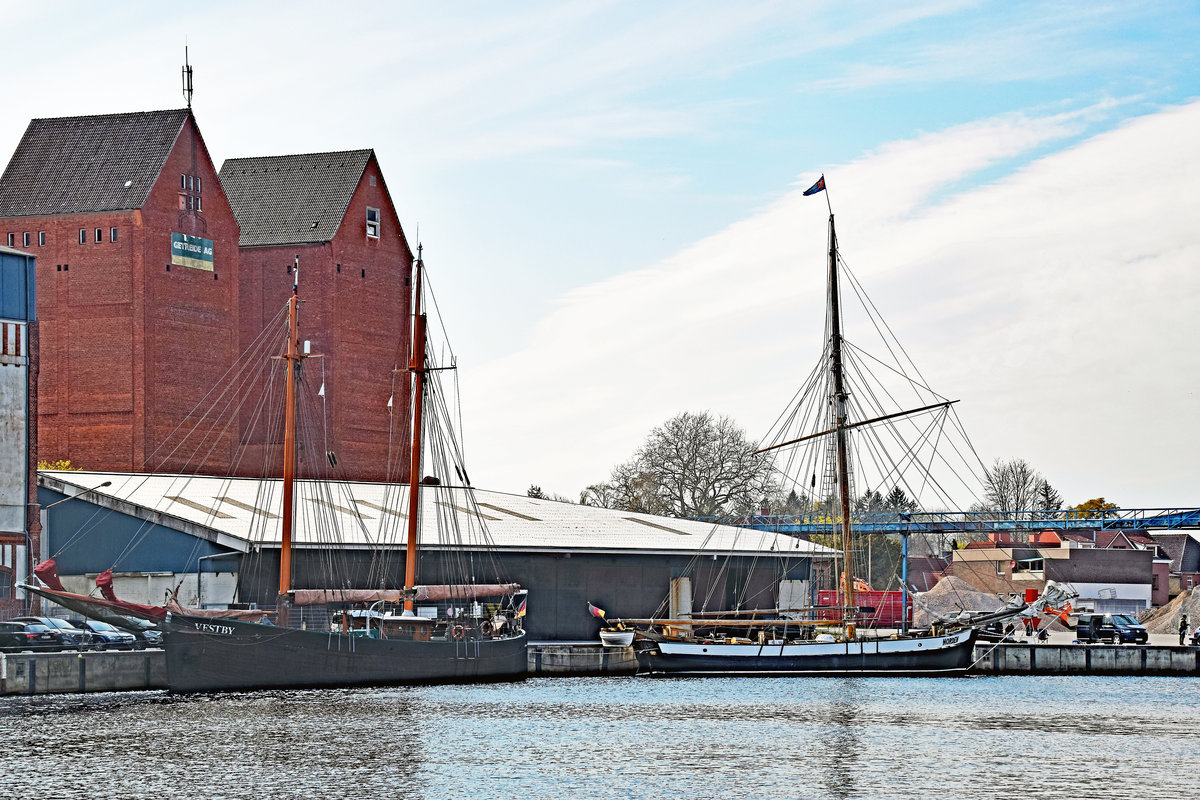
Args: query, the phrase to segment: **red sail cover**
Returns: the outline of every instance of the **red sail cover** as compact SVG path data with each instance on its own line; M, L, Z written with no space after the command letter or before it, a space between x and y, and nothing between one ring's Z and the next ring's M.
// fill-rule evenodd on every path
M113 574L111 568L101 573L96 577L95 582L103 597L108 600L114 602L120 602L115 594L113 587Z
M36 577L45 585L57 591L66 591L57 573L56 562L52 557L35 566L33 571Z

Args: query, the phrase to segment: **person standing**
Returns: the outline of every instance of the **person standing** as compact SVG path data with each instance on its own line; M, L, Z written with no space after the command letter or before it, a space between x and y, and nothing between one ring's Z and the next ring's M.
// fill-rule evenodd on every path
M1186 635L1188 631L1188 617L1186 613L1181 615L1178 628L1179 638L1179 644L1180 646L1184 645Z

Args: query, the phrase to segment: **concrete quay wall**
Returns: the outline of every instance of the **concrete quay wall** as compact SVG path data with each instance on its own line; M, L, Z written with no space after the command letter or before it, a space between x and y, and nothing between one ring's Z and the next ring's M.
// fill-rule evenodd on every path
M607 675L632 675L636 673L638 664L633 647L608 647L596 642L540 642L527 645L527 668L530 676Z
M1021 674L1135 675L1200 675L1200 647L1182 646L1014 643L997 644L981 643L975 646L975 662L970 671L974 674L1012 675Z
M22 695L140 690L167 688L165 653L161 649L128 652L0 653L0 695Z

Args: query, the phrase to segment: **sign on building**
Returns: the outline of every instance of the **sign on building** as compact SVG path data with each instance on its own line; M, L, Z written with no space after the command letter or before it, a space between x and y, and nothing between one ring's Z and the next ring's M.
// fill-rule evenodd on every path
M185 234L171 233L171 264L210 271L214 271L213 241Z

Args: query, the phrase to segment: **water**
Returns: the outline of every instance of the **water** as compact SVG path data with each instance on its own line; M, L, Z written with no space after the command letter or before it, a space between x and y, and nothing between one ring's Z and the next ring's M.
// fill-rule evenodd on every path
M1200 703L1200 678L982 677L969 679L536 679L509 685L268 692L177 697L155 692L0 699L0 795L33 798L229 798L654 798L1097 798L1193 794L1200 757L1200 729L1193 722Z

